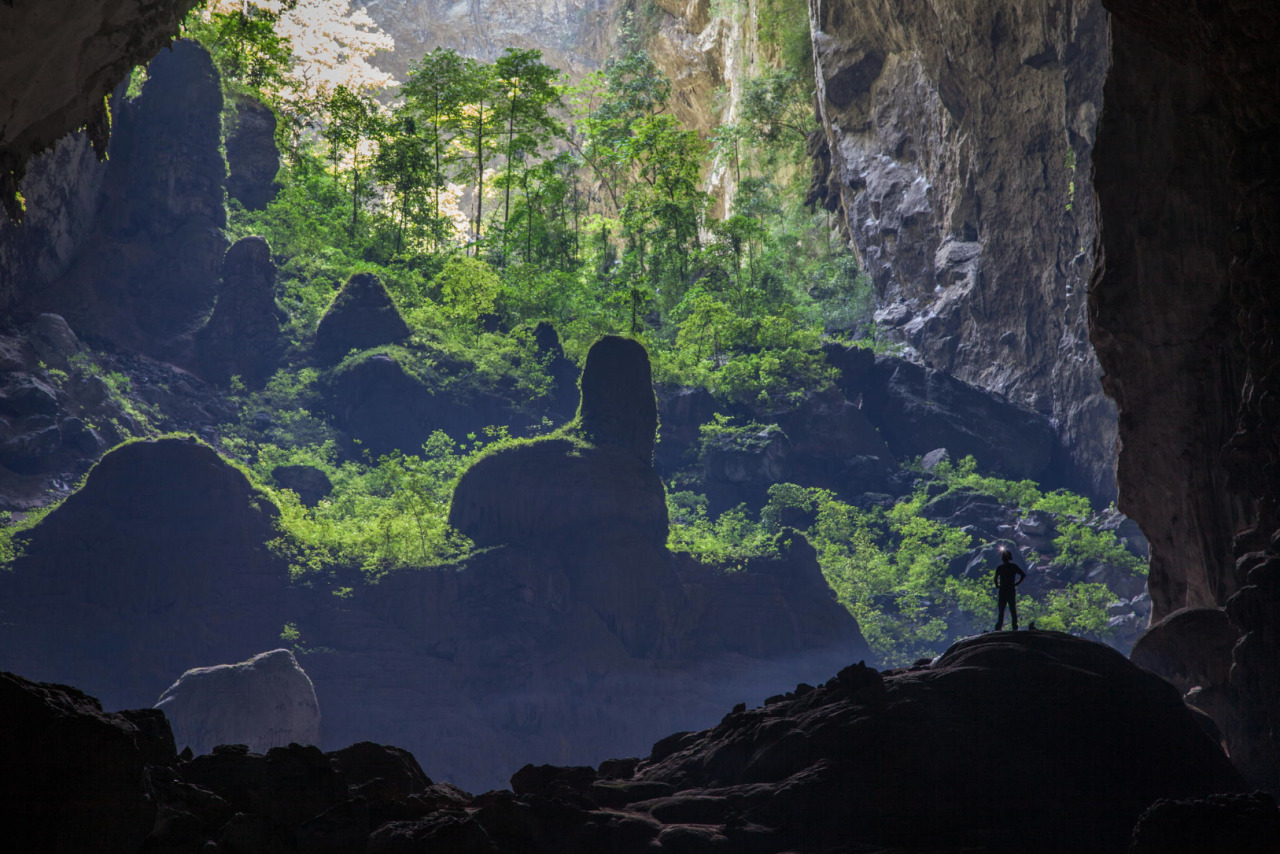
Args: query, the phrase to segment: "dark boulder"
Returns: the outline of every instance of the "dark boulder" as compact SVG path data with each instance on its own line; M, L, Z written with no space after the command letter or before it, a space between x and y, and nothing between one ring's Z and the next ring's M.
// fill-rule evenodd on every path
M1206 688L1226 686L1232 661L1232 651L1240 636L1240 630L1232 625L1223 609L1189 608L1174 612L1150 627L1135 644L1129 658L1136 664L1165 678L1185 693L1196 687Z
M981 469L1014 479L1049 480L1055 439L1047 418L1016 406L996 395L965 383L949 375L890 356L876 357L863 398L863 411L879 429L895 456L902 460L920 456L944 446L955 459L973 455Z
M315 354L322 363L331 364L339 362L353 350L364 350L383 345L398 343L409 337L409 330L393 301L378 277L371 273L357 273L342 287L321 319L316 332L314 347Z
M227 252L223 261L221 288L213 314L196 336L196 360L199 370L210 380L224 384L237 375L250 387L260 387L275 370L282 346L279 313L274 294L275 270L268 243L262 237L246 237L236 242Z
M433 783L426 775L413 755L407 751L397 747L366 742L359 742L329 754L330 761L343 775L348 785L361 794L366 795L374 792L396 798L404 798L425 793Z
M1155 800L1245 791L1247 786L1218 746L1203 732L1173 687L1104 646L1061 634L1035 631L984 635L957 643L930 666L887 674L882 692L850 694L839 678L813 690L805 686L765 708L731 714L717 727L685 739L665 756L658 753L639 766L635 779L664 781L684 790L680 798L721 797L726 833L747 823L772 829L777 836L771 850L824 850L831 840L871 849L1075 852L1124 852L1137 817Z
M294 491L303 505L311 507L316 505L331 493L333 487L332 483L324 471L309 465L285 465L273 468L271 473L272 477L280 487Z
M579 370L575 364L565 356L556 329L549 323L544 321L538 323L534 330L534 343L539 357L545 360L545 369L552 382L549 408L553 416L562 421L572 418L579 405L579 391L578 386Z
M4 721L0 742L0 821L4 822L4 850L20 854L85 851L126 854L136 853L151 829L157 812L146 786L145 767L150 762L167 763L175 758L172 736L161 714L143 712L136 722L129 717L138 713L105 714L96 699L68 686L32 682L10 673L0 673L0 720Z
M1129 854L1272 854L1280 837L1280 812L1273 797L1263 792L1248 794L1218 794L1204 798L1180 800L1159 800L1143 813L1134 831Z
M239 661L277 644L281 621L278 610L287 593L288 573L264 545L277 537L274 505L212 449L193 440L173 438L127 444L107 454L90 473L83 486L28 533L25 552L0 579L0 666L41 678L80 683L114 706L150 705L172 681L175 674L210 661Z
M786 531L775 541L776 556L750 559L731 573L690 560L678 564L681 578L689 604L688 633L683 639L687 655L740 654L759 658L795 654L814 648L838 648L844 658L874 658L856 623L838 601L822 573L815 550L799 532Z
M183 782L215 793L243 815L268 820L267 827L289 838L300 824L347 800L349 794L344 777L317 747L293 744L286 747L273 748L264 755L251 752L244 745L228 745L219 747L209 754L195 757L176 768L178 778ZM236 832L235 828L223 827L223 834Z
M637 457L647 466L651 464L657 424L657 407L648 355L643 346L635 340L616 336L605 336L594 344L588 353L581 380L580 426L584 437L597 445L620 449Z
M28 340L37 357L43 362L53 367L65 368L71 358L81 351L81 345L78 338L64 318L56 314L45 313L37 316L28 329Z
M458 480L450 511L450 523L481 547L515 543L554 543L604 531L633 532L657 547L665 543L668 523L663 484L651 467L633 455L608 447L585 447L569 439L545 439L524 443L481 458Z
M232 96L232 109L228 111L225 133L225 150L229 173L226 183L228 197L237 201L247 210L263 210L274 198L278 189L275 179L280 166L280 157L275 140L277 121L273 110L254 97L241 93Z
M404 367L397 356L374 352L349 361L335 369L327 379L323 406L332 417L335 425L354 441L375 457L397 450L416 455L435 430L442 430L459 441L469 433L479 434L487 425L503 424L518 429L529 420L511 402L486 391L461 385L442 389L438 383L428 383Z

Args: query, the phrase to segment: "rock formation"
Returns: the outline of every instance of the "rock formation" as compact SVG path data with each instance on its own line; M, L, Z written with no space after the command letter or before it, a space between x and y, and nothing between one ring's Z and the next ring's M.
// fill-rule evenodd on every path
M442 430L460 442L468 433L481 434L485 427L502 424L519 431L537 421L529 413L523 412L510 400L470 383L465 375L452 374L445 383L445 375L435 372L425 380L413 370L414 353L409 351L407 368L402 354L371 353L333 369L327 377L323 407L331 416L334 424L352 440L356 455L365 450L375 457L398 450L415 454L436 430Z
M5 723L0 742L0 820L4 822L5 850L19 854L83 851L137 852L155 823L157 808L146 786L145 766L165 764L175 758L174 743L162 713L150 709L106 714L97 700L71 687L29 681L11 673L0 673L0 716Z
M0 91L7 93L0 111L0 199L9 217L19 219L22 213L15 197L29 159L80 127L88 127L99 158L105 153L110 124L106 116L104 98L136 65L147 61L178 32L180 18L196 4L195 0L104 0L88 3L75 0L5 3L0 10ZM0 283L0 309L11 303L16 282Z
M598 68L609 55L611 25L617 12L613 0L480 0L465 3L458 0L385 0L368 6L366 10L380 28L392 36L397 46L394 53L377 57L376 62L402 80L407 78L409 62L436 48L445 47L491 62L507 47L542 50L544 62L568 72L575 80Z
M1258 784L1280 787L1280 752L1272 735L1280 725L1280 649L1274 640L1280 603L1274 536L1280 525L1280 448L1273 408L1280 380L1274 343L1280 300L1273 280L1280 256L1280 183L1274 143L1280 136L1280 56L1271 48L1280 36L1280 10L1265 1L1194 10L1159 0L1106 0L1112 15L1112 54L1094 160L1102 254L1090 289L1090 333L1120 413L1119 508L1138 521L1151 541L1150 586L1156 620L1182 607L1225 607L1243 638L1235 648L1231 688L1241 710L1231 755Z
M274 198L278 187L274 181L280 166L280 156L275 140L277 121L271 108L249 95L239 94L233 97L224 133L227 164L229 171L226 184L228 197L241 203L246 210L263 210Z
M816 0L811 5L818 94L830 172L818 180L818 199L836 211L887 308L876 317L931 365L1050 417L1067 456L1069 486L1101 499L1114 497L1115 409L1098 384L1099 369L1085 333L1085 285L1093 265L1094 219L1089 179L1106 62L1107 20L1097 0L1052 4L1031 0L964 0L941 7L874 0Z
M224 384L233 376L239 376L248 387L260 387L275 370L282 345L279 314L274 295L275 271L268 243L262 237L246 237L236 242L227 252L222 264L221 284L213 314L195 337L195 361L208 380Z
M945 448L956 458L973 455L979 468L1013 480L1032 479L1047 486L1056 486L1061 476L1051 470L1054 454L1054 438L1049 421L1042 415L1021 408L947 374L893 357L877 357L863 390L864 408L898 459L918 458L937 448Z
M188 759L175 757L164 721L139 712L102 716L92 699L70 690L0 676L0 702L11 732L54 747L52 763L45 752L5 751L0 764L39 755L3 779L45 783L16 789L0 809L24 809L6 829L61 830L75 843L74 831L87 826L106 831L91 847L106 854L135 851L151 819L144 850L164 853L211 849L236 851L503 852L650 852L791 851L806 854L839 850L1123 852L1134 834L1138 851L1269 851L1280 816L1266 794L1243 795L1246 784L1167 684L1102 646L1054 633L1025 632L979 637L956 645L934 663L885 674L855 663L815 686L803 682L751 709L741 702L711 728L661 737L644 758L608 759L596 767L527 763L510 777L510 788L474 796L446 783L434 784L409 752L364 741L330 753L295 744L257 754L238 744ZM85 745L76 737L91 731L111 735ZM61 728L48 725L54 704L64 716ZM72 704L80 707L71 727L64 717ZM104 758L104 741L116 749Z
M657 424L657 410L648 356L640 342L618 336L605 336L595 343L588 352L581 383L580 427L585 439L599 446L618 449L634 456L646 465L651 464Z
M287 571L274 560L264 544L275 537L274 507L211 449L192 440L166 439L127 444L104 456L79 491L29 533L26 552L0 580L4 616L0 636L0 666L37 678L82 684L114 706L140 705L153 700L182 672L210 661L239 661L274 644L284 620L279 616L288 582Z
M169 355L177 338L192 331L212 308L227 242L221 231L226 222L223 185L226 168L220 149L222 97L218 75L206 50L193 41L181 40L151 61L141 96L132 101L116 100L115 129L95 226L66 275L43 291L27 295L33 305L64 315L79 334L96 336L152 355Z
M316 333L314 348L317 358L325 364L333 364L343 359L351 350L363 350L387 344L399 343L409 336L409 330L378 276L370 273L359 273L352 276L340 290L320 321Z
M160 696L155 708L163 711L172 728L175 744L189 748L197 754L209 753L216 745L245 744L252 752L263 753L274 747L284 747L292 743L311 745L320 744L321 715L312 683L290 650L276 649L255 656L244 662L191 669L186 672Z

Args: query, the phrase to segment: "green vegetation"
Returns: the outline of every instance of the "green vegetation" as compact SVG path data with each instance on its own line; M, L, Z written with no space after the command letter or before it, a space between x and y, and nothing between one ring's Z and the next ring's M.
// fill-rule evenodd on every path
M782 483L769 487L768 501L754 521L744 506L710 518L705 497L686 491L668 495L672 524L669 545L707 563L743 565L749 558L777 556L776 539L789 527L801 530L818 552L819 565L838 598L857 619L870 646L889 665L906 665L917 659L936 656L956 637L987 629L995 620L991 567L971 578L955 571L952 562L979 545L967 533L922 515L930 494L926 483L892 506L862 508L843 501L830 491ZM1025 512L1036 510L1052 514L1060 534L1040 569L1106 564L1123 572L1145 574L1145 564L1122 546L1112 533L1091 527L1088 500L1061 489L1045 495L1030 481L1015 482L979 474L971 457L955 465L944 463L935 470L936 480L949 490L978 490ZM1023 624L1034 620L1041 629L1066 631L1101 639L1107 635L1106 606L1117 598L1104 584L1077 581L1033 596L1025 588L1018 607ZM705 429L704 436L751 442L760 424L735 429L721 421Z
M207 4L189 17L186 31L209 46L229 88L259 96L279 113L284 161L277 198L262 212L231 208L229 236L264 235L276 252L288 347L283 368L259 389L232 379L221 444L280 511L280 535L271 545L302 583L322 584L343 598L392 571L456 562L472 545L446 522L453 489L462 472L483 454L538 438L573 438L573 428L532 417L522 438L500 425L462 440L437 431L419 449L373 457L345 444L319 407L335 379L371 358L386 356L436 394L487 395L536 414L552 392L548 353L538 351L533 329L546 320L558 331L567 357L581 363L590 344L604 332L631 335L647 346L658 382L704 387L736 418L719 414L701 428L701 448L757 450L780 430L765 414L831 387L837 374L820 353L824 340L852 341L882 352L891 348L870 323L872 289L848 253L830 244L827 216L803 208L804 140L813 127L811 77L790 70L809 66L806 10L801 0L762 0L757 9L759 42L775 67L743 83L734 114L710 140L682 127L672 114L671 87L632 33L624 31L617 58L578 86L567 87L536 51L510 49L488 64L439 48L414 64L402 86L389 90L371 73L315 74L303 68L286 26L295 3L268 12L253 4ZM713 516L694 467L669 477L670 548L737 572L753 559L780 557L797 530L815 547L823 575L885 663L902 664L938 654L952 638L988 627L995 617L989 573L966 577L958 559L985 544L925 514L928 501L948 492L971 491L1052 520L1051 546L1026 561L1068 579L1021 596L1022 621L1103 638L1113 592L1084 578L1097 565L1142 575L1146 566L1098 524L1086 498L981 474L971 458L938 466L897 503L860 505L829 490L778 482L757 513L743 504ZM316 368L307 358L318 322L350 274L377 273L412 332L404 343L351 354L331 369ZM137 431L154 431L125 374L105 370L84 357L53 377L62 384L95 372ZM312 507L276 483L274 470L305 465L327 476L333 490ZM732 169L735 191L717 218L703 186L711 168ZM349 13L350 54L357 70L379 38ZM0 524L0 564L13 559L35 515L18 525ZM280 639L300 648L300 630L289 622Z

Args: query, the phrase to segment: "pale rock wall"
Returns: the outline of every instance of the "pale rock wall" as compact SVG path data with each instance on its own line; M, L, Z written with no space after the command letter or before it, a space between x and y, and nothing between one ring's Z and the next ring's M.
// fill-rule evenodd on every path
M409 63L438 47L450 47L465 55L492 61L507 47L542 49L545 62L566 71L575 80L598 68L609 53L616 0L359 0L353 5L362 7L383 30L396 40L395 54L375 57L374 62L404 81Z
M1115 406L1103 393L1086 323L1086 283L1093 266L1094 214L1089 179L1093 144L1107 64L1107 19L1097 0L810 0L819 108L831 159L828 204L842 211L842 226L875 284L882 307L877 319L926 363L1051 417L1063 447L1063 473L1068 484L1102 500L1114 498Z

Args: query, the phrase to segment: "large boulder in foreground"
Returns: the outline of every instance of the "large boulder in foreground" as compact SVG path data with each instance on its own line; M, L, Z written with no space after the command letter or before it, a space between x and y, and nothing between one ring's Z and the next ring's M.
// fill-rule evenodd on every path
M27 535L26 554L14 561L11 572L0 574L0 666L40 679L80 684L111 707L153 702L178 674L211 661L240 661L278 644L279 612L288 588L288 571L264 545L277 537L275 506L212 449L192 439L169 438L125 444L106 454L80 488Z
M324 364L339 363L351 350L362 350L400 342L409 337L409 330L393 301L378 277L371 273L357 273L351 277L338 293L317 327L314 348L317 358Z
M10 673L0 673L0 795L0 820L4 828L4 849L15 854L58 852L137 852L152 827L157 809L145 786L144 766L169 762L175 757L173 741L162 713L151 710L105 713L96 699L68 686L33 682Z
M196 753L208 753L218 744L243 744L259 754L291 743L319 744L321 715L312 683L290 650L277 649L259 654L244 662L188 670L163 693L156 705L169 718L176 744L190 747Z

